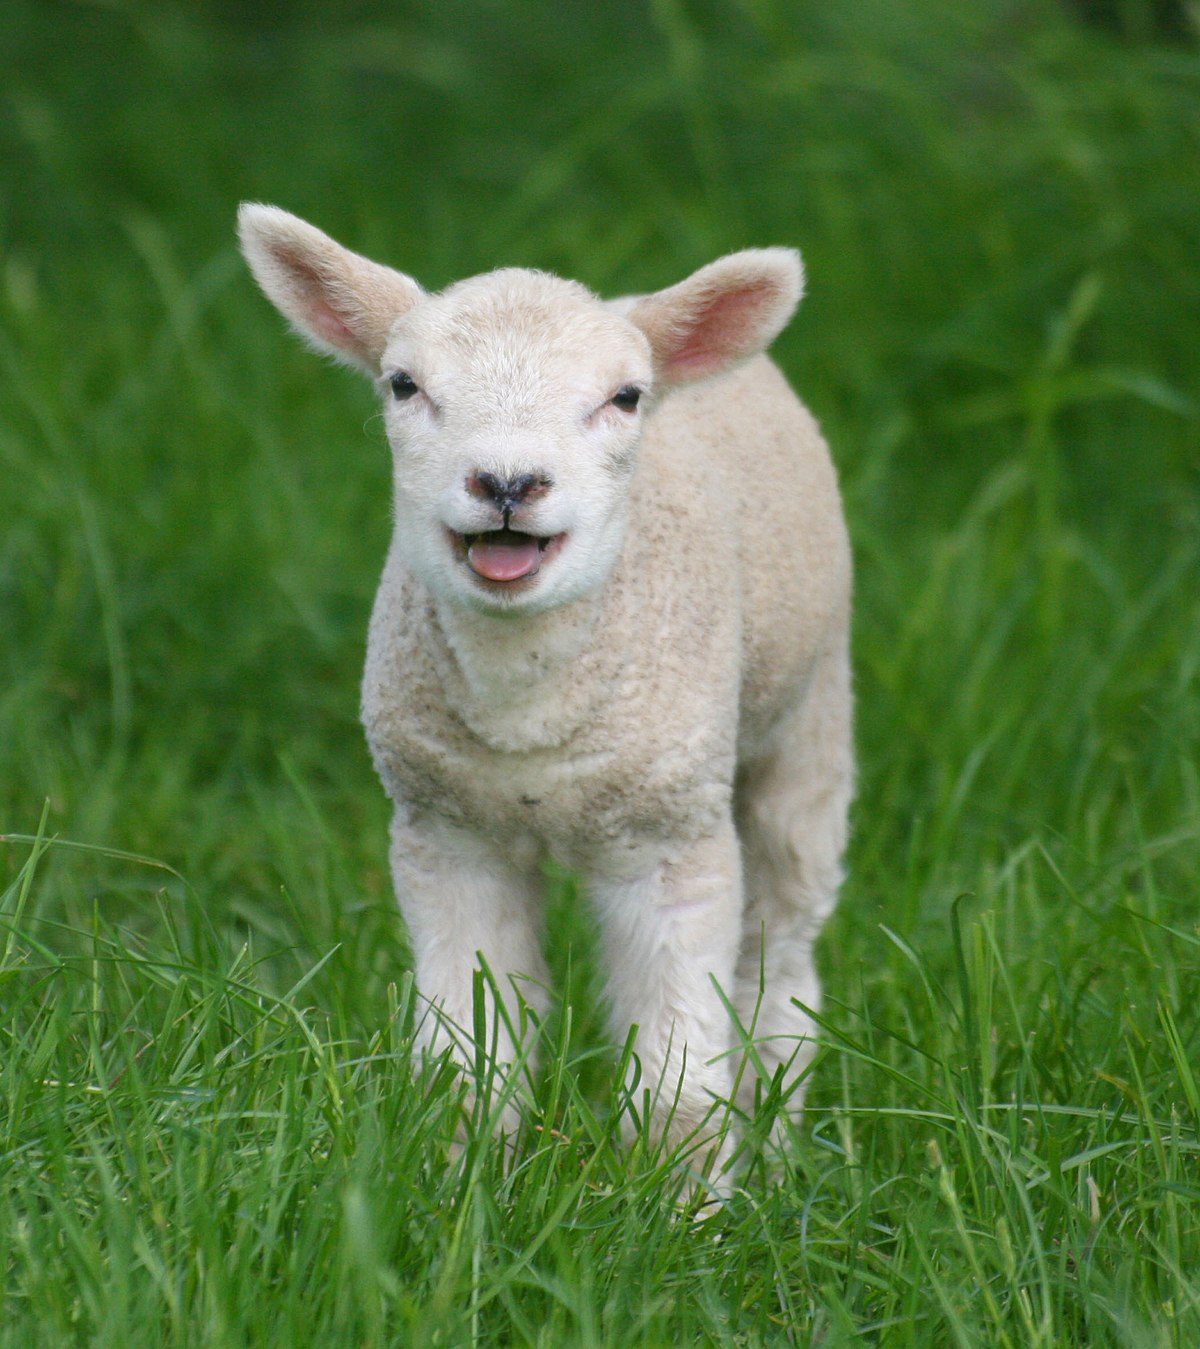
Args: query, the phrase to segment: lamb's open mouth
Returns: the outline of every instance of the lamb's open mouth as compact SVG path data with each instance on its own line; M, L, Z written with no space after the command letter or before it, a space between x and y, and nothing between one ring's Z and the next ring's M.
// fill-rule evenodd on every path
M507 528L475 534L452 533L453 541L469 567L479 577L489 582L506 585L529 579L537 574L543 563L559 551L566 537L563 533L542 537Z

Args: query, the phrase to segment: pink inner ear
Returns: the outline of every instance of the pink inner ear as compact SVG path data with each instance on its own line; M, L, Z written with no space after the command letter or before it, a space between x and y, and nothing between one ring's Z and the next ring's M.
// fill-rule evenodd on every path
M339 348L357 350L358 344L353 333L329 305L320 298L310 299L309 320L311 326L322 339Z
M359 340L327 298L326 285L318 270L306 259L289 249L282 248L278 250L278 259L291 273L297 283L304 322L314 335L342 351L357 354L360 349Z
M702 301L676 334L663 359L664 371L670 378L696 379L715 373L752 352L756 346L763 312L776 297L775 288L769 282L757 281L736 289L720 291Z

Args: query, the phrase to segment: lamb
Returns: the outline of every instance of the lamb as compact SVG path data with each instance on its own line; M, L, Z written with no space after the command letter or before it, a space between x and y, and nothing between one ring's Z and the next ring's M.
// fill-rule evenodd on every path
M778 1074L791 1112L800 1110L820 993L812 946L837 897L853 779L849 637L851 562L835 473L816 423L763 352L789 320L804 286L800 255L783 247L734 252L657 293L603 302L579 284L531 269L500 269L429 294L410 277L348 251L311 225L275 207L245 203L238 214L242 250L263 292L314 347L367 372L378 384L394 463L394 533L371 619L361 710L372 757L394 808L390 855L396 893L412 939L418 987L434 1012L417 1028L420 1046L448 1046L470 1067L474 971L485 961L504 1009L489 1005L498 1060L511 1064L521 1049L517 996L539 1014L549 999L539 930L540 866L548 854L580 873L599 920L615 1035L635 1026L642 1084L653 1089L654 1124L670 1140L712 1137L709 1166L724 1167L731 1145L708 1121L732 1092L737 1042L750 1034L766 1074ZM741 1107L752 1106L755 1073L743 1073Z

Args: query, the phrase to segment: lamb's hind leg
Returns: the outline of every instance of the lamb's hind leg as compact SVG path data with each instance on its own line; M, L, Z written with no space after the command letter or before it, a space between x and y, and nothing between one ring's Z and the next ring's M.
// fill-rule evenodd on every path
M846 653L839 651L822 658L814 669L804 700L780 727L764 753L740 766L735 805L743 853L746 904L736 990L736 1006L743 1028L750 1030L759 1058L769 1078L783 1065L787 1113L795 1119L803 1106L804 1073L813 1056L815 1027L805 1008L819 1010L820 987L813 957L813 943L836 902L853 782L850 675ZM743 1109L752 1109L758 1076L752 1064L746 1064L738 1099Z

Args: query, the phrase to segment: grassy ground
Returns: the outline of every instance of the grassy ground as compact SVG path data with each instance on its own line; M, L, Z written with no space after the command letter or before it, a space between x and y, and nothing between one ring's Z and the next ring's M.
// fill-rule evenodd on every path
M1200 267L1200 61L1185 39L1153 45L1136 22L1093 31L1044 0L1023 4L615 3L342 8L335 25L315 2L249 16L234 6L7 3L0 101L0 828L41 839L0 843L0 1345L600 1344L1193 1345L1200 1343ZM609 291L664 285L724 249L792 241L806 252L811 293L777 355L824 423L841 469L857 551L861 784L845 899L823 942L828 1024L805 1122L782 1176L752 1162L733 1201L700 1227L676 1219L665 1159L613 1147L612 1088L585 915L567 877L549 881L551 958L567 992L521 1150L508 1160L481 1133L450 1161L454 1081L408 1063L406 950L385 877L385 809L355 722L365 618L388 530L387 464L368 389L288 340L235 257L231 217L241 196L276 201L433 284L503 262L549 266Z

